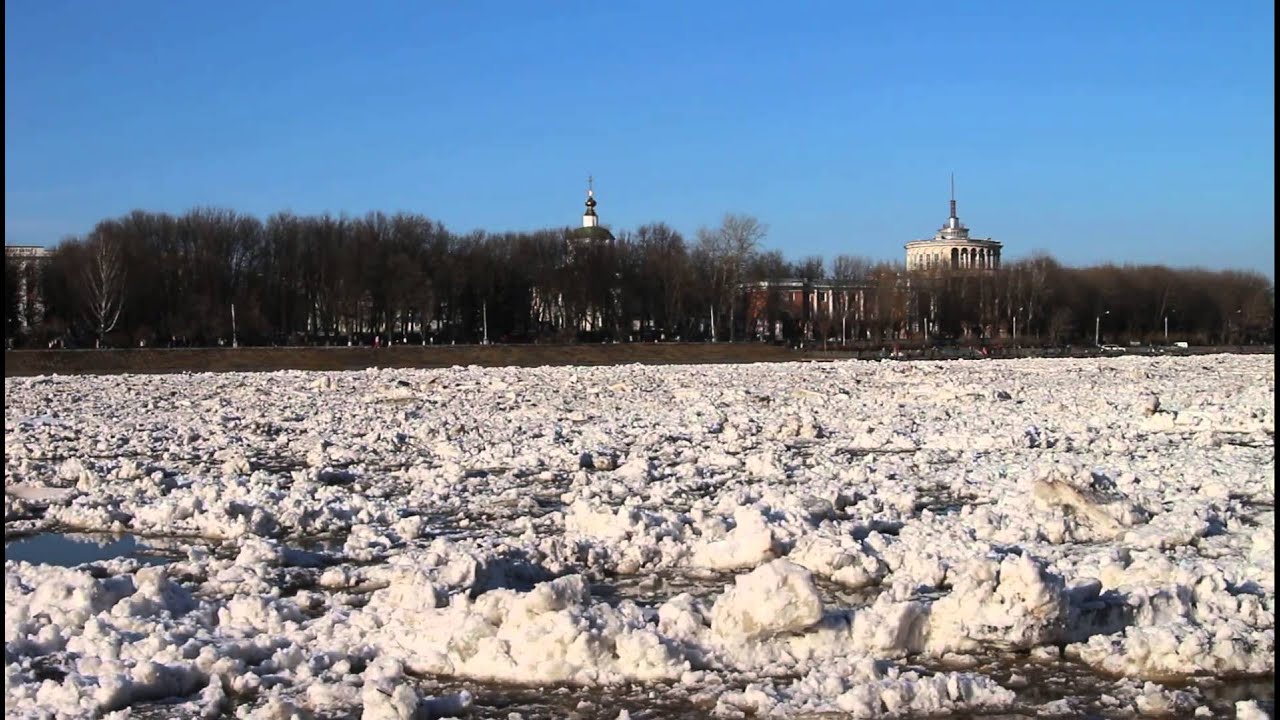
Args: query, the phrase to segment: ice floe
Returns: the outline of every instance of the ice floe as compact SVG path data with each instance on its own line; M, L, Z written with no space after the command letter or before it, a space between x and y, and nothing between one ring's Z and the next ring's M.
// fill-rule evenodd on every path
M48 533L122 533L154 552L63 566L5 558L6 716L18 718L143 717L360 717L376 719L495 715L515 687L555 688L566 704L548 714L611 718L661 702L663 715L891 717L1004 712L1050 716L1191 714L1265 716L1275 697L1255 690L1274 678L1274 364L1271 356L792 364L730 366L403 370L9 378L5 388L6 537ZM1241 684L1246 698L1220 691Z

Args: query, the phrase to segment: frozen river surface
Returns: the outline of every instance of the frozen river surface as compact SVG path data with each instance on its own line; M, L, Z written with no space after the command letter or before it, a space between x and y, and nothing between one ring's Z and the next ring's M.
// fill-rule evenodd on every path
M1020 717L1267 717L1274 709L1274 359L1271 355L1179 358L443 370L26 378L5 380L5 710L10 718L643 718L1015 716Z

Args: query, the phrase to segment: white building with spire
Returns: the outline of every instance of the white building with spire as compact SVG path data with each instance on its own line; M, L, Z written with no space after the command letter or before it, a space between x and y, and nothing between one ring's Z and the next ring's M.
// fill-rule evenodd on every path
M532 295L532 312L534 323L541 327L586 332L599 332L607 330L605 318L614 316L618 307L620 303L620 288L615 285L607 302L610 308L591 306L571 309L566 303L563 292L549 289L534 288ZM598 203L594 196L593 178L589 177L587 195L581 226L569 230L565 236L566 248L563 263L581 269L584 263L589 264L592 256L615 243L615 238L609 229L601 225L596 209Z
M594 197L593 178L589 176L587 196L581 227L573 229L568 236L571 242L588 241L601 241L614 242L614 237L608 229L600 225L599 218L595 210L597 202Z
M933 238L912 241L905 244L907 269L914 271L943 270L947 269L955 271L990 270L1000 268L1002 243L989 238L974 238L958 218L953 177L949 217Z

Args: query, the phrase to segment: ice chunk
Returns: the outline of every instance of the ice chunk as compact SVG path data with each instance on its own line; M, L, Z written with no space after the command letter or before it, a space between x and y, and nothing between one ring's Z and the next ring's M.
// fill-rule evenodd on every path
M1262 709L1256 700L1242 700L1235 703L1236 720L1270 720L1270 716Z
M955 585L950 593L933 604L928 630L928 651L938 654L949 652L967 652L990 647L1028 648L1056 641L1062 632L1068 606L1063 580L1046 569L1043 563L1025 554L1005 556L1002 560L971 563L960 573L948 573L956 576Z
M787 558L819 575L851 588L861 588L878 582L884 577L887 568L881 560L865 548L862 543L848 536L833 538L808 534L799 540Z
M1087 471L1074 471L1055 468L1034 482L1032 492L1036 507L1043 510L1056 509L1069 513L1091 531L1091 536L1083 539L1111 539L1122 533L1126 528L1146 520L1148 516L1144 510L1130 503L1117 493L1107 492L1099 487L1098 478Z
M725 539L703 543L694 550L691 563L697 567L726 570L757 566L774 555L774 537L768 521L757 508L743 507L734 511L735 527Z
M801 631L814 625L822 619L822 605L810 571L783 558L768 563L751 572L735 578L735 585L727 589L717 600L712 609L712 630L719 637L734 640L751 640L783 633Z

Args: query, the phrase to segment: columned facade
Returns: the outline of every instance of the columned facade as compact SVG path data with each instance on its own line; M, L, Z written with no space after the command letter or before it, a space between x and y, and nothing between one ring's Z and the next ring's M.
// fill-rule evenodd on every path
M42 270L49 257L49 252L44 246L6 245L6 263L15 269L17 284L15 293L17 298L17 323L19 332L25 333L44 320L44 300L42 296L40 278Z
M909 242L905 245L907 270L916 271L942 270L947 269L957 271L978 271L998 269L1001 265L1002 243L988 238L972 238L968 228L961 223L957 214L954 193L950 203L950 216L933 238Z
M826 338L846 340L861 337L866 324L875 317L874 289L868 283L851 281L795 279L776 279L741 284L739 288L744 298L746 332L760 339L782 340L786 338L812 340L817 333Z

